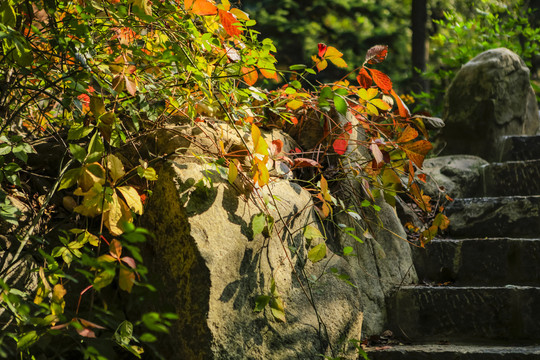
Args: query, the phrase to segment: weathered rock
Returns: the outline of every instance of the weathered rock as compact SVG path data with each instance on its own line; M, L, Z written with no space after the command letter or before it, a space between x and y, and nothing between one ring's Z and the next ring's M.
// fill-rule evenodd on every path
M431 158L424 161L424 165L422 171L430 177L426 184L423 184L424 192L431 196L436 198L443 190L453 198L474 196L482 190L482 166L488 165L488 162L476 156L468 155L449 155L435 158Z
M445 105L443 118L446 125L443 131L443 137L446 142L444 153L449 154L464 153L477 155L488 160L495 160L498 154L499 140L503 135L534 135L540 127L540 119L535 96L529 81L529 70L519 56L506 48L498 48L481 53L462 67L449 87L445 97Z
M270 191L247 189L237 181L232 185L209 164L201 166L193 157L185 156L176 159L162 169L143 222L156 236L149 250L152 260L153 273L161 274L160 308L172 308L179 316L170 338L177 352L166 357L183 359L315 359L346 339L360 339L362 333L369 335L381 332L386 321L385 299L395 286L417 281L409 245L405 240L406 236L393 208L381 201L379 211L360 206L361 185L350 172L338 192L331 192L344 201L348 208L357 210L353 216L342 212L333 217L336 223L355 228L353 234L365 240L363 245L333 225L323 231L327 236L327 255L322 261L313 263L307 259L308 250L323 240L315 238L310 245L302 234L306 226L311 225L321 229L309 193L294 183L283 179L271 182ZM269 294L272 277L285 304L286 324L276 321L267 307L263 313L253 312L257 295ZM219 141L238 150L252 147L251 139L241 134L225 134L217 125L216 129L202 128L209 139L205 146L216 151ZM156 137L156 152L191 154L195 145L201 146L203 139L184 143L181 137L162 135ZM251 224L255 215L268 210L275 220L273 236L267 238L260 234L254 237ZM365 155L356 147L363 135L359 131L352 134L347 157L348 167L365 160ZM264 134L267 141L278 139L283 142L285 151L298 146L289 136L276 130ZM352 246L355 252L349 256L341 256L344 246ZM183 149L175 150L175 140ZM372 235L365 238L365 229ZM354 125L355 118L347 118ZM178 127L172 133L179 135ZM352 352L344 355L354 357Z
M454 345L446 344L444 345L403 345L368 351L369 358L372 360L472 360L534 360L539 358L540 354L540 346L503 346L469 345Z
M535 136L508 136L504 138L502 147L501 148L500 161L512 161L536 159L540 159L540 134Z
M303 236L303 228L309 224L317 227L309 193L293 183L278 180L270 186L278 211L270 210L275 220L275 232L280 235L266 238L262 235L253 236L250 224L254 216L263 211L263 195L247 201L217 174L200 165L173 163L162 171L154 192L154 197L145 216L145 224L157 235L152 244L154 254L154 268L159 269L168 290L161 299L173 305L180 318L174 327L173 340L176 350L176 354L166 354L169 358L188 359L280 359L290 358L312 359L321 353L329 353L329 345L334 345L342 339L360 337L362 322L362 308L359 291L328 272L333 267L337 273L350 276L354 273L345 260L329 251L325 259L315 264L306 260L308 247ZM264 314L253 312L256 296L268 293L272 277L285 304L287 324L275 321L267 308ZM204 179L210 179L213 186L207 186ZM316 281L309 286L307 279Z
M407 286L400 289L390 304L391 328L396 335L415 341L485 342L512 341L535 341L540 335L540 314L537 310L540 305L540 288L533 287L508 285L504 287L463 287L441 286L437 287L417 286Z
M483 192L484 196L500 196L523 195L535 195L540 194L540 159L535 160L517 161L511 161L500 163L491 163L483 168Z
M537 237L540 232L540 196L511 196L509 197L493 197L456 199L451 205L447 207L447 213L450 220L450 225L447 232L452 236L461 237L528 237L533 238Z

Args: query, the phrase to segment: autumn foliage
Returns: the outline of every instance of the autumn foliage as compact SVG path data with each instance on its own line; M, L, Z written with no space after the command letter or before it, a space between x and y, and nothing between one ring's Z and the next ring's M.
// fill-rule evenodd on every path
M373 67L387 59L388 47L381 45L368 49L364 63L336 83L314 85L309 78L331 66L345 69L349 67L338 48L320 43L313 53L313 66L295 65L278 71L271 39L259 39L249 16L225 0L219 3L209 0L160 1L136 0L32 2L9 0L0 4L0 40L2 47L0 102L1 129L0 144L1 215L21 244L6 267L12 270L24 252L38 257L36 289L23 289L1 280L1 300L12 318L0 340L0 354L28 357L37 352L73 354L98 359L91 342L98 338L108 351L121 351L140 358L145 351L157 351L152 345L167 329L176 315L148 312L135 319L126 317L126 308L149 287L139 245L151 234L136 226L157 175L156 168L174 154L143 154L138 147L144 136L179 119L187 119L191 127L222 120L236 131L250 133L246 164L227 154L222 144L218 152L206 154L205 161L226 174L231 185L243 181L257 198L259 189L294 171L311 175L307 182L322 219L329 218L340 208L331 188L335 170L327 165L342 164L340 157L350 156L351 149L362 147L370 154L370 159L339 171L355 173L362 185L367 206L374 206L375 198L382 197L393 206L398 196L407 198L432 221L429 227L414 232L422 245L447 226L447 220L420 188L422 163L432 147L421 117L412 116L387 75ZM317 150L297 148L285 154L282 141L267 142L264 130L276 127L290 132L302 130L313 113L323 129ZM62 149L54 168L27 164L38 148L53 144ZM270 306L277 321L286 321L284 306L274 285L255 308ZM9 197L25 198L33 212L29 224L19 223L20 211L11 204ZM254 233L271 232L274 219L263 213L254 225ZM43 194L33 193L27 183L37 173L49 182L43 186ZM324 257L325 244L310 250L310 261L317 261ZM64 219L50 228L37 229L45 217ZM332 114L355 117L357 123L338 121ZM127 147L140 157L134 162L125 155ZM352 136L356 132L366 133L363 142ZM65 346L58 350L53 344L61 338Z

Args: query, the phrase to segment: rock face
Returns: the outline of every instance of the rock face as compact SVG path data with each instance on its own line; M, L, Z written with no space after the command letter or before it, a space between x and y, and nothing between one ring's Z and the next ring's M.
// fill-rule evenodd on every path
M161 171L152 198L143 218L143 225L155 234L147 253L152 260L148 265L159 278L160 300L150 306L173 309L180 317L173 327L172 335L163 347L175 350L162 355L171 359L314 359L324 354L352 359L357 357L346 341L381 332L386 319L385 298L394 287L402 283L409 284L417 280L408 243L403 240L405 234L392 207L382 203L380 211L366 210L357 205L359 215L336 214L335 221L355 228L353 234L364 239L363 245L336 227L323 228L315 214L311 194L293 182L278 178L266 189L250 192L236 184L230 185L225 177L209 165L198 163L195 158L182 157L169 162ZM272 281L285 307L286 324L277 320L268 305L262 312L253 312L258 295L271 295ZM327 254L322 260L314 263L308 259L308 251L322 242L323 238L305 239L304 232L308 225L318 229L326 236ZM270 214L275 221L273 233L253 234L252 225L255 217L264 212ZM353 246L353 255L343 256L343 246ZM363 238L366 228L374 238ZM349 190L358 190L361 184L352 184ZM266 136L287 138L274 132ZM354 206L354 200L349 197L348 202Z
M506 48L498 48L481 53L462 67L449 87L445 97L445 104L443 118L446 124L442 135L446 145L444 152L448 154L464 153L477 155L488 160L496 160L498 143L503 135L535 135L540 125L540 118L534 92L529 81L529 70L519 56Z
M450 155L427 159L424 163L422 171L430 176L430 180L424 186L424 191L432 197L436 197L443 190L452 197L469 197L482 191L482 167L487 165L488 162L476 156L468 155Z

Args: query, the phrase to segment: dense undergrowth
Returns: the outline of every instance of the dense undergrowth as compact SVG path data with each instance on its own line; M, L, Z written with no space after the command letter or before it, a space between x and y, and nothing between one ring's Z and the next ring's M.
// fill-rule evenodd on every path
M354 173L363 186L366 205L371 207L376 197L382 197L393 206L398 195L410 200L427 221L423 229L410 229L419 246L429 241L448 221L419 186L426 176L417 173L431 147L422 116L412 116L396 92L389 77L375 67L386 58L387 46L369 48L364 63L353 69L358 82L339 80L330 84L312 84L304 78L330 66L349 67L338 49L322 44L313 53L314 66L294 65L286 71L276 71L273 41L259 38L248 15L223 1L218 5L206 0L165 1L131 0L26 1L8 0L0 4L0 115L1 119L0 158L2 245L0 331L0 355L4 357L106 359L160 355L153 345L175 318L175 314L151 312L135 315L132 308L154 288L145 281L148 270L143 264L140 246L151 234L135 225L158 175L155 169L174 154L140 153L138 146L146 134L180 120L193 126L214 121L224 122L237 131L250 132L253 146L246 146L248 163L242 163L218 144L219 151L205 155L204 161L225 172L230 182L243 181L253 194L276 179L268 171L277 159L285 172L311 168L309 181L321 219L332 217L333 208L340 205L327 186L337 170L327 168L326 156L347 158L352 148L363 148L369 155L365 162L340 167L339 172ZM299 129L314 115L323 130L316 158L311 148L284 155L279 142L268 144L263 135L265 128ZM338 113L356 118L357 126L332 116ZM271 230L267 216L253 225ZM365 140L353 142L352 132L365 132ZM124 156L126 149L139 156L135 163ZM265 83L278 82L277 90L265 91Z

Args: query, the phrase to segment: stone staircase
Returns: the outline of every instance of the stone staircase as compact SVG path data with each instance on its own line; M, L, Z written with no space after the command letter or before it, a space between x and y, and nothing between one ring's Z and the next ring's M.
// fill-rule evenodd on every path
M446 239L435 239L426 248L415 251L415 265L420 279L429 285L407 286L400 288L388 302L389 327L402 344L367 352L371 360L467 360L472 359L489 360L493 359L502 360L540 359L540 136L509 136L504 139L499 160L484 167L483 193L479 197L458 199L446 210L451 222Z

